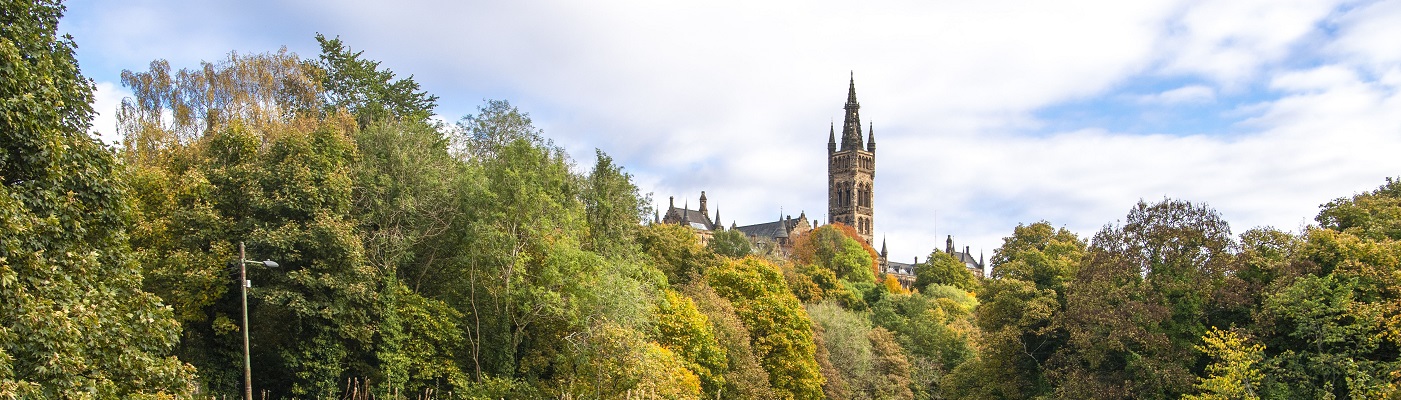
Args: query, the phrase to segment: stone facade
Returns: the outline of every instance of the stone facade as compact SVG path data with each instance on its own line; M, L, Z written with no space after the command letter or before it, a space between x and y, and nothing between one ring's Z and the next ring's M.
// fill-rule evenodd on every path
M794 239L803 234L813 229L804 212L794 219L791 215L782 217L776 221L744 226L735 226L730 228L744 233L759 252L763 253L770 252L785 255L791 254Z
M675 207L674 196L669 197L669 206L664 215L654 215L654 223L662 223L688 226L695 231L702 245L708 244L715 231L723 230L723 225L719 223L720 215L718 208L713 219L709 216L707 200L704 190L700 194L698 210L690 210L688 203L681 208Z
M887 247L883 241L879 256L880 271L895 277L906 290L912 288L916 278L914 268L920 264L916 256L912 265L888 260ZM960 262L976 277L980 279L985 278L985 263L981 255L976 259L971 255L969 245L960 252L955 249L951 235L946 240L945 252Z
M828 157L829 197L828 223L842 223L853 227L868 244L873 244L873 200L875 153L875 143L873 128L868 132L870 138L863 144L859 110L860 106L856 99L853 77L849 84L849 91L845 107L845 114L840 148L838 148L834 126L829 127Z

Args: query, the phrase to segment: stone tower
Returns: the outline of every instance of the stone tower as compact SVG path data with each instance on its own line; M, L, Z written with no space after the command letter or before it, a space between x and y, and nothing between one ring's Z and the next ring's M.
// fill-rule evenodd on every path
M859 104L856 99L853 74L850 82L847 100L844 107L845 115L839 149L834 126L829 127L829 141L828 145L829 161L828 169L829 175L829 223L837 222L852 226L869 245L872 241L873 227L873 194L875 151L875 140L872 126L867 140L863 143L861 126L859 115Z

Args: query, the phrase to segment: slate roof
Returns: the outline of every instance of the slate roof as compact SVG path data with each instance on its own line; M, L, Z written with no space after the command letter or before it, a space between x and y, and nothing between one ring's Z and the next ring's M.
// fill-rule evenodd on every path
M706 230L712 230L715 225L709 216L699 211L682 208L671 207L663 218L663 222L672 223L676 223L684 221L694 227ZM704 225L702 227L695 226L696 224Z
M791 227L786 225L796 224L796 220L789 219L790 223L786 223L782 220L752 225L742 226L733 228L749 236L776 238L786 238Z
M891 261L887 261L887 273L907 275L914 275L914 265L912 264Z

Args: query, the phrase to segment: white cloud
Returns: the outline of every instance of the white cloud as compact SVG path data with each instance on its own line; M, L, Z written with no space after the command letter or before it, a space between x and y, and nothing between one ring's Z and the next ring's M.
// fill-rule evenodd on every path
M122 99L132 95L128 89L112 82L96 82L95 87L93 109L95 114L90 131L93 136L99 138L104 143L110 145L123 139L116 129L116 114Z
M69 5L85 73L110 83L119 69L141 69L153 58L169 58L178 69L234 51L271 51L281 44L314 58L314 32L333 35L440 96L447 121L472 112L482 98L509 98L585 165L600 147L633 173L659 206L671 195L694 206L702 189L728 220L746 224L772 220L780 210L820 219L825 213L825 148L829 122L841 120L848 73L854 69L863 122L875 121L878 144L876 236L887 235L894 259L906 260L943 246L944 235L989 254L1015 225L1045 219L1088 237L1104 224L1122 218L1135 201L1170 197L1209 202L1239 231L1261 224L1293 229L1316 213L1318 203L1380 185L1382 177L1401 174L1401 121L1401 49L1393 44L1401 3L1395 0L1356 5L1327 1L1044 1L851 3L832 0L788 3L528 2L310 2L215 5L199 2L76 2ZM1152 109L1218 104L1235 129L1230 135L1139 135L1117 132L1089 121L1037 119L1037 110L1086 100L1127 101ZM1198 82L1145 96L1122 93L1136 79ZM176 18L183 15L221 15L216 20ZM1044 126L1069 127L1041 134Z
M1326 19L1341 2L1336 0L1263 0L1223 1L1188 1L1183 4L1178 16L1169 20L1163 41L1162 57L1165 71L1173 73L1200 74L1229 87L1241 85L1261 73L1261 69L1289 57L1293 46L1317 33L1318 23Z
M1144 103L1173 105L1187 103L1205 103L1214 101L1216 97L1215 90L1210 87L1202 85L1189 85L1151 95L1147 95L1138 97L1139 102Z
M1401 1L1393 0L1385 0L1357 6L1336 19L1339 26L1337 39L1330 46L1333 51L1372 70L1384 70L1401 62L1401 46L1397 46L1395 38L1401 37Z

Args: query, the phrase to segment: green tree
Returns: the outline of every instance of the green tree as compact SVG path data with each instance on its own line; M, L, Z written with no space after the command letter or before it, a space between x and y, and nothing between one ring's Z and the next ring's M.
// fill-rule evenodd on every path
M1067 346L1053 357L1049 377L1065 383L1058 388L1060 395L1087 398L1173 398L1189 392L1199 356L1193 347L1206 332L1208 311L1213 308L1233 259L1229 225L1211 208L1177 200L1166 200L1152 205L1140 202L1131 210L1122 226L1108 226L1097 233L1066 295L1065 310L1056 321L1068 334Z
M612 158L600 150L596 150L596 164L588 176L583 192L588 221L589 233L586 247L598 253L611 256L634 253L633 246L639 225L645 215L650 213L649 207L650 199L640 195L637 186L631 181L631 176L613 162Z
M760 364L752 345L752 335L737 314L732 303L717 294L704 280L699 279L680 286L679 290L694 301L698 310L707 317L716 340L725 351L727 363L724 376L725 386L721 393L721 398L758 399L767 399L777 397L769 383L769 375Z
M970 339L975 330L968 318L976 302L968 293L951 286L932 285L924 293L890 294L871 307L871 320L874 325L892 332L897 342L906 352L907 360L911 363L910 386L916 398L936 398L944 396L945 391L941 384L947 374L955 368L971 359L975 354Z
M966 291L973 291L977 289L977 283L976 278L963 263L954 258L950 255L941 251L935 250L928 257L925 262L917 264L915 268L916 280L914 286L922 289L930 285L944 285L956 287Z
M721 262L714 254L700 245L695 233L688 227L670 224L651 224L642 228L638 234L637 241L643 253L647 255L666 276L668 282L674 285L680 285L691 281L693 277L699 276L714 265Z
M817 345L825 351L820 352L826 359L827 368L823 368L823 374L826 379L824 390L828 398L837 399L871 398L867 386L872 377L873 359L873 350L867 336L871 329L869 321L863 316L847 310L831 301L805 306L813 322Z
M706 272L706 279L719 295L733 303L737 314L751 333L752 346L769 374L771 383L779 398L821 398L823 380L816 364L811 322L798 300L790 293L777 267L765 261L752 257L739 260L729 260Z
M734 258L741 258L752 253L751 245L748 239L743 233L736 230L722 230L716 232L706 246L716 254Z
M816 265L832 271L838 278L856 282L874 282L877 264L874 250L864 243L854 232L844 225L830 224L808 232L795 240L793 253L795 261L800 264Z
M867 336L873 351L872 375L868 379L867 389L873 399L913 399L914 395L911 389L912 381L910 375L911 365L903 350L896 341L893 334L883 328L878 327L869 331Z
M0 398L138 398L193 397L197 392L192 368L169 355L180 330L172 311L155 296L141 289L142 276L128 248L129 198L124 184L117 180L120 167L112 152L86 134L92 119L92 83L80 74L71 37L58 37L55 32L64 8L56 2L6 2L0 9L0 99L0 172L0 290Z
M419 85L412 76L396 80L394 71L380 68L380 62L363 58L363 51L353 51L337 37L328 39L318 32L316 39L322 50L316 65L322 72L318 75L323 88L322 101L330 114L342 108L355 115L362 127L378 122L400 120L424 123L433 114L438 97L421 90Z
M991 258L993 279L983 281L979 294L980 304L974 320L981 332L978 348L978 357L958 367L952 374L967 376L953 377L948 386L961 391L957 397L1030 398L1047 394L1053 389L1044 376L1044 364L1065 343L1065 331L1054 325L1054 320L1064 305L1066 283L1071 280L1083 257L1086 244L1081 238L1064 229L1056 229L1044 221L1028 225L1018 225ZM984 375L995 372L1001 375L1002 379L979 379Z
M663 296L659 297L656 309L656 340L664 347L676 354L686 362L687 369L696 374L707 397L717 397L722 393L725 383L724 375L728 365L726 351L717 341L707 317L698 310L691 299L675 291L666 290Z

